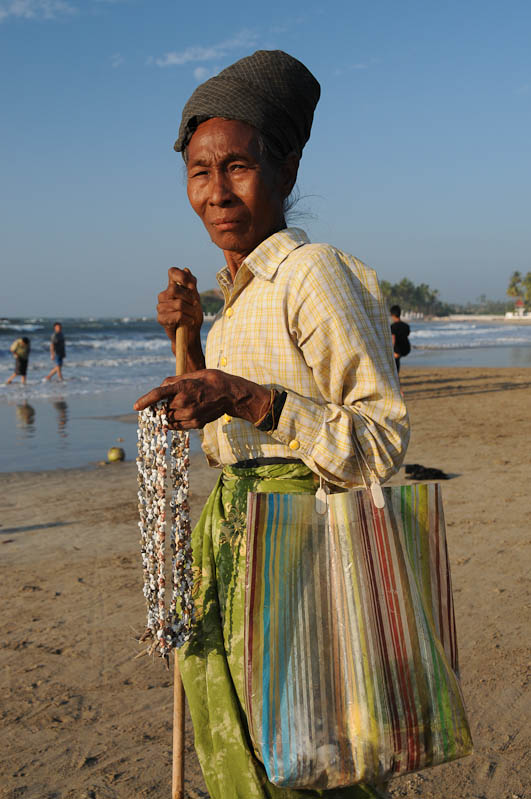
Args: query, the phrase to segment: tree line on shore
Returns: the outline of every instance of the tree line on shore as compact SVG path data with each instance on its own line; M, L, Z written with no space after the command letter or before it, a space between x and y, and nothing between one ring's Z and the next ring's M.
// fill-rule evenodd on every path
M523 303L526 310L531 310L531 270L524 275L518 271L515 271L511 276L507 291L507 295L515 300L516 303L520 305Z
M400 305L402 309L422 313L426 316L446 316L452 314L475 315L479 314L492 315L501 315L514 309L515 300L521 299L526 309L531 311L531 271L524 276L516 270L510 278L507 293L512 301L488 299L485 294L481 294L476 300L465 303L448 303L440 301L438 290L424 283L416 285L407 278L403 278L399 283L392 284L384 280L380 282L385 301L388 305L395 304Z
M388 306L399 305L403 311L408 312L422 313L426 316L444 316L453 312L450 305L442 302L439 298L439 293L437 289L433 289L427 284L423 283L416 285L410 280L404 277L400 282L394 284L386 280L381 280L380 285L385 302Z
M475 301L463 304L447 303L440 300L438 289L434 289L425 283L415 284L406 277L396 283L392 283L386 280L381 280L380 284L384 299L388 307L398 304L404 312L420 313L426 316L446 316L452 314L502 314L514 308L514 300L520 298L524 301L526 308L531 308L531 271L524 276L519 272L514 272L510 279L507 294L513 301L495 300L488 299L483 293ZM223 297L220 291L215 288L201 293L201 301L204 314L216 314L223 305Z

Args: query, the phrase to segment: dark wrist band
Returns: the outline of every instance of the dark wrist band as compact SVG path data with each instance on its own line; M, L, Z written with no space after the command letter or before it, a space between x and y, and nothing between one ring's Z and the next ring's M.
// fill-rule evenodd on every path
M255 425L257 429L263 432L271 432L277 428L281 413L287 398L287 392L283 391L284 392L275 392L275 396L268 412L259 424Z

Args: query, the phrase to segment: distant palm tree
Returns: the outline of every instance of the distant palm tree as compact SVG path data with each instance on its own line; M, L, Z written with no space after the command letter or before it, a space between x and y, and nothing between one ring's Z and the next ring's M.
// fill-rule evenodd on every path
M522 285L522 276L519 271L515 271L511 276L507 290L507 295L516 299L523 297L524 291Z
M523 277L522 282L523 291L524 295L524 301L526 310L531 310L531 272L527 272L527 274Z

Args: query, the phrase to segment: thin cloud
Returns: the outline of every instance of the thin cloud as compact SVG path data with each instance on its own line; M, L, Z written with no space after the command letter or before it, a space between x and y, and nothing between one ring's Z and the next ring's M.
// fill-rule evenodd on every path
M71 3L66 0L10 0L10 2L0 2L0 22L5 20L11 17L15 18L32 20L41 19L53 19L60 16L71 15L77 13L77 8Z
M74 3L69 0L0 0L0 22L10 18L14 18L30 20L51 20L70 15L71 16L80 13L83 5L79 3ZM131 0L92 0L92 2L111 5L128 3Z
M124 62L125 61L124 57L120 54L116 53L111 56L111 64L112 68L117 68L121 66Z
M289 32L290 30L288 25L284 23L285 24L277 24L270 26L269 33L273 35L281 35Z
M257 40L257 35L250 31L243 31L232 38L210 46L190 46L180 51L175 51L169 52L158 58L149 57L147 63L154 63L160 67L179 66L194 62L212 61L227 56L231 51L241 49L247 49L254 46Z
M378 58L372 58L366 62L359 62L346 65L341 67L337 67L334 71L335 76L340 76L352 71L362 71L370 69L374 65L378 64Z
M194 69L193 73L194 77L198 82L202 82L215 75L220 71L219 67L208 68L203 66L199 66Z

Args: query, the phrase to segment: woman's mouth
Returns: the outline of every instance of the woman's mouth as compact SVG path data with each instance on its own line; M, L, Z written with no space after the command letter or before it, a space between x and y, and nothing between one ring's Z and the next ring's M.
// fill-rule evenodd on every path
M237 227L239 223L239 220L233 219L220 219L212 222L212 225L218 230L222 231L231 230Z

